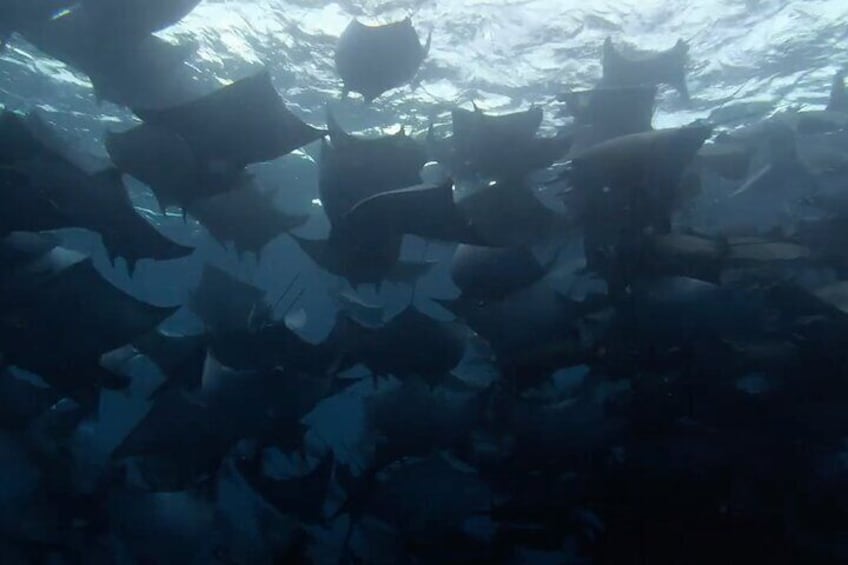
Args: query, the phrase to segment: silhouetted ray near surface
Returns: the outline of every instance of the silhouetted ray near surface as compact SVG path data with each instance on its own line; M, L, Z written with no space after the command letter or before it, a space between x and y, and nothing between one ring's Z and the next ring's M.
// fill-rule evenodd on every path
M382 25L371 26L364 24L355 19L349 24L338 40L335 51L335 61L336 69L344 84L343 96L350 92L357 92L362 94L367 102L371 102L385 92L411 82L430 49L431 34L423 47L409 17L401 21Z
M565 4L551 0L480 2L233 0L0 0L0 564L214 565L459 563L713 565L719 563L848 564L848 474L845 463L848 410L848 116L844 84L848 4L840 0L705 3L685 6L625 0Z

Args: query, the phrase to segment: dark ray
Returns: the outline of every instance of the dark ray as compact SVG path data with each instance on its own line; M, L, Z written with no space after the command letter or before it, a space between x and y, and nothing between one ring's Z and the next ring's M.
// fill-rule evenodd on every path
M838 71L834 77L827 109L829 111L848 113L848 94L846 93L845 80L845 71Z
M349 318L343 316L338 318L336 327L328 340L343 352L340 369L348 368L360 363L367 367L375 376L393 375L399 378L418 377L436 384L460 363L465 350L467 331L460 323L436 321L412 307L408 307L380 328L373 329L361 326Z
M722 143L740 143L750 148L752 154L751 163L755 166L749 167L745 181L730 194L730 198L735 200L734 204L740 206L746 199L762 197L767 194L778 194L788 191L798 193L798 191L809 194L815 193L819 183L812 171L810 164L803 158L803 146L799 145L796 133L790 120L772 119L720 138Z
M78 225L66 210L61 209L54 190L61 187L35 182L27 172L30 163L36 163L35 168L39 166L50 166L50 162L55 162L59 168L68 169L78 177L84 177L85 173L71 164L58 152L53 139L45 139L45 134L52 134L34 115L24 116L7 111L0 114L0 234L12 231L36 231L57 229Z
M272 160L287 154L322 137L325 132L308 125L287 108L272 83L270 73L266 70L235 82L208 95L184 104L163 110L134 109L139 117L146 123L166 128L180 135L189 145L197 158L204 162L222 162L239 167L254 163Z
M478 416L478 411L475 406L476 399L451 397L445 390L432 387L419 379L405 379L398 388L383 391L366 398L364 402L365 419L367 434L376 439L375 452L372 465L379 468L405 457L424 457L442 448L448 448L460 445L475 424Z
M87 12L94 26L99 30L103 30L104 37L108 36L114 40L125 41L143 37L176 24L186 16L199 4L200 0L82 0L82 6Z
M672 344L683 345L696 340L720 335L726 338L756 335L760 331L762 311L761 306L746 295L716 284L686 277L678 276L639 280L632 287L632 295L625 308L626 315L621 318L626 324L631 324L627 330L646 343L651 342L668 346Z
M515 113L499 115L487 115L475 107L473 111L458 109L452 111L453 135L448 142L451 148L447 160L454 175L460 178L480 176L504 180L508 179L517 180L534 170L544 168L567 153L572 141L567 135L546 138L536 137L543 116L542 109L538 107Z
M197 160L190 146L177 134L165 128L145 124L120 133L106 132L105 144L110 156L117 167L150 187L163 211L170 206L178 206L184 208L198 199L231 190L243 173L237 167L222 167L217 171L210 167L206 167Z
M53 190L52 200L69 220L68 227L81 227L100 233L109 258L122 257L127 263L128 269L131 274L140 259L169 260L184 257L192 253L193 249L176 243L162 235L153 225L137 213L133 207L119 171L112 169L90 176L81 175L78 171L57 163L33 163L27 171L33 185L42 191Z
M562 94L558 99L566 101L566 109L575 119L576 129L570 152L576 154L591 146L615 137L649 131L653 129L652 124L657 88L652 85L619 87L601 86L589 91L579 91Z
M319 193L323 208L330 222L334 224L358 202L377 194L418 184L420 180L419 173L427 158L425 148L402 131L393 135L374 138L364 138L345 134L330 115L331 143L322 142L319 175Z
M126 188L117 169L110 169L92 176L87 180L88 188L84 203L75 195L64 205L60 204L60 208L66 210L69 216L75 219L77 225L99 233L110 259L123 256L127 264L129 272L133 272L137 262L142 259L151 259L159 261L177 259L190 255L194 250L190 247L184 246L165 237L133 208Z
M492 495L490 488L474 470L460 468L440 454L433 454L425 459L408 461L392 467L381 480L367 506L368 512L396 527L408 551L434 554L432 562L442 562L449 558L442 551L447 547L455 547L454 534L458 536L464 522L474 514L488 509ZM413 492L426 493L426 496L409 496L404 494Z
M461 146L471 137L483 132L499 140L510 138L520 141L526 141L535 137L541 125L543 118L543 111L541 107L533 107L525 111L496 115L486 114L474 105L474 110L466 110L459 108L452 110L452 119L453 135L458 137L457 145Z
M562 94L558 98L566 102L566 109L579 125L590 125L603 130L607 138L645 131L652 129L652 120L655 107L656 87L652 85L612 87L601 86L587 91L573 91Z
M174 490L195 484L216 471L230 448L241 438L258 439L262 445L277 445L286 449L294 449L302 446L303 428L299 421L322 399L332 392L329 381L278 370L264 371L236 371L222 365L210 355L205 366L201 389L190 392L172 389L157 397L148 413L112 453L113 460L131 459L145 470L146 478L154 490Z
M53 389L33 384L23 379L18 378L6 369L0 369L0 427L4 430L22 431L29 425L31 421L45 412L61 398L58 392Z
M32 217L10 218L11 229L51 229L73 227L88 229L99 233L110 258L124 257L131 273L138 260L147 258L159 260L175 259L191 254L192 249L178 244L165 237L135 211L117 170L109 168L91 175L38 139L29 126L21 122L22 118L11 115L4 120L4 125L19 122L14 128L24 136L17 145L15 160L8 165L15 171L9 182L14 189L8 197L23 192L21 202ZM15 204L9 203L3 206L13 208ZM21 187L23 180L20 175L26 179L26 185Z
M8 362L38 374L59 390L69 393L111 383L115 378L98 365L101 356L150 331L175 312L177 308L162 308L143 303L108 283L94 268L91 261L61 248L55 248L45 255L23 265L3 281L5 296L0 308L2 314L3 353Z
M38 137L33 129L27 116L15 112L4 110L0 115L0 162L4 165L11 165L17 162L31 159L36 157L48 150L43 141Z
M589 148L572 158L571 179L576 189L576 205L582 218L587 266L604 277L615 295L626 285L628 280L640 269L645 243L645 233L668 234L671 229L672 212L681 200L681 180L686 169L711 132L709 126L693 125L680 128L665 129L614 138Z
M460 197L457 203L464 216L469 219L473 228L488 245L509 246L530 244L564 232L568 227L568 219L544 205L524 183L512 180L495 182L476 189L471 193Z
M830 217L815 221L800 221L794 228L794 240L813 249L818 257L843 270L848 264L848 221L845 217L838 215L834 217ZM837 207L827 204L825 210L832 210Z
M573 156L572 161L580 177L586 174L607 183L635 181L644 183L647 178L659 180L677 180L696 153L713 132L710 126L694 124L678 128L663 129L617 137L589 148Z
M179 490L197 481L197 477L214 472L227 450L226 427L216 422L210 409L187 392L175 389L158 397L146 415L112 452L112 459L117 460L135 457L140 459L147 470L145 474L152 490L170 491Z
M369 197L356 203L340 220L339 225L348 233L358 237L362 234L369 234L364 239L371 239L382 234L409 234L428 239L476 244L485 244L484 238L478 235L471 224L454 202L453 191L453 181L449 180L441 185L422 184L384 192Z
M225 428L230 443L242 438L255 438L264 444L275 445L285 449L298 449L302 447L302 432L301 419L313 409L318 402L334 392L332 379L280 369L260 371L238 371L223 365L211 354L205 367L202 387L198 394L199 398L209 409L217 426Z
M593 336L583 336L585 330L581 321L585 307L563 297L548 287L542 281L513 293L500 301L481 304L476 301L463 298L451 301L435 300L458 316L476 333L483 337L492 348L503 377L512 381L520 388L529 388L537 385L554 371L561 368L587 362L592 359Z
M49 197L49 195L32 187L29 179L25 174L10 167L4 166L0 169L0 235L4 235L14 231L40 231L57 229L67 227L70 222Z
M250 329L259 326L268 321L271 313L270 306L265 300L265 292L251 284L241 281L222 269L205 263L201 279L196 289L192 291L186 304L204 323L209 331L213 333Z
M761 145L759 149L765 162L761 159L757 165L750 170L748 176L743 183L730 194L731 198L755 197L770 194L775 194L787 189L804 190L811 193L819 186L814 175L799 154L799 148L795 134L788 125L777 122L770 122L763 127Z
M654 235L648 245L645 271L654 275L671 276L684 276L714 283L719 282L724 264L730 250L726 241L685 234Z
M842 131L848 129L848 112L839 110L835 111L827 110L821 111L809 110L807 111L797 112L794 117L796 134L813 136L817 134L827 134Z
M303 339L281 322L267 323L258 329L238 330L216 333L210 340L210 350L221 363L236 370L270 370L281 367L313 375L324 375L333 361L328 354L332 348L327 344L313 345Z
M0 274L0 287L2 291L0 298L0 304L14 304L22 296L34 296L38 286L70 267L85 260L86 256L81 253L60 247L57 238L49 235L20 232L15 232L0 240L0 258L6 268Z
M354 286L365 284L379 284L384 280L411 284L415 280L433 268L434 263L401 261L400 256L402 236L395 235L368 242L359 242L345 238L334 231L327 240L310 240L292 236L300 248L320 267L330 273L344 278Z
M0 241L0 261L6 268L6 275L0 276L0 280L10 280L5 277L15 272L15 269L35 260L45 256L60 245L60 239L54 235L28 232L16 232L5 236ZM84 259L81 254L67 250L67 256L74 262Z
M41 24L48 24L53 21L61 20L61 24L71 23L74 29L87 31L90 37L80 37L80 41L109 40L112 45L128 44L139 41L153 33L177 23L187 15L199 4L201 0L83 0L79 1L65 0L5 0L0 15L4 15L9 11L8 21L12 30L24 32L29 31Z
M38 149L32 156L47 152L58 156L88 174L92 174L110 168L112 162L106 157L96 155L83 148L78 138L69 137L62 133L47 120L44 112L39 109L34 109L22 116L30 139L36 140Z
M728 251L728 261L736 263L772 263L784 261L796 261L810 259L813 254L809 248L792 242L772 241L754 238L732 238L727 241Z
M221 365L207 352L199 387L189 390L172 389L157 397L147 413L113 453L113 458L164 456L170 458L178 455L178 439L164 437L168 428L175 428L181 425L177 417L180 410L186 412L185 431L172 430L172 434L185 440L187 433L194 432L197 442L194 447L200 453L205 448L210 449L208 456L200 458L212 462L213 450L220 459L225 452L226 447L241 431L234 431L233 422L218 418L217 407L212 405L225 400L219 390L226 384L237 380L246 381L255 377L252 373L234 371Z
M390 241L384 241L384 245L379 247L365 248L350 245L339 238L334 238L332 231L329 238L320 240L306 239L291 235L299 247L312 259L314 263L327 272L345 278L354 286L366 283L377 283L383 280L387 274L400 258L401 237L394 238Z
M172 560L185 563L201 557L208 563L222 563L211 556L211 548L214 544L209 535L214 529L217 519L214 498L207 483L185 485L180 488L168 489L172 492L149 492L123 485L112 489L108 501L108 521L111 536L136 563L164 563Z
M202 374L210 338L206 334L192 335L173 335L157 330L140 337L132 342L133 349L150 359L168 379L158 390L155 394L161 394L165 390L177 385L184 390L193 390L200 386Z
M343 312L358 322L369 327L377 327L383 325L385 321L385 316L384 307L380 304L368 302L358 295L355 291L344 288L344 283L340 283L336 288L329 289L329 294L333 300L338 310Z
M376 26L365 25L354 19L347 27L338 40L335 51L335 61L336 69L344 84L344 93L353 92L361 93L367 102L371 102L385 92L411 82L415 77L421 64L428 54L430 46L430 35L423 47L409 17L399 22Z
M306 223L309 215L301 214L289 214L279 209L274 201L274 191L260 189L255 183L247 179L240 188L195 201L189 206L188 212L200 222L218 242L223 245L232 242L238 253L251 252L259 258L263 249L274 239L283 234Z
M182 103L199 95L197 84L193 81L190 69L184 64L193 54L195 45L175 45L155 36L114 38L109 27L100 29L85 9L72 9L67 14L40 23L23 31L23 36L40 50L90 77L97 100L107 100L135 108L163 108ZM103 44L110 44L110 49L102 49Z
M94 268L88 259L60 271L54 279L38 287L34 300L20 300L13 309L15 316L23 316L22 321L31 320L26 329L39 336L54 335L50 340L33 338L29 345L35 353L39 348L39 343L51 342L51 349L71 351L78 356L92 356L99 355L125 344L159 324L176 311L176 308L157 307L139 301L108 283ZM67 331L61 336L57 335L68 328L69 324L82 325L85 330ZM55 320L55 312L62 312L61 316Z
M498 300L541 279L548 271L554 262L543 265L530 248L522 246L518 247L500 248L484 247L460 244L455 250L451 266L451 278L462 293L463 297L471 300L484 301Z
M594 451L619 437L625 422L608 412L601 402L589 395L579 394L565 402L543 403L516 399L509 413L510 427L515 430L516 438L515 450L510 459L510 464L518 474L553 468L565 468L575 464L581 453ZM502 520L524 522L536 512L535 518L546 521L542 515L546 509L553 510L558 503L568 507L568 499L576 493L549 492L545 501L535 500L536 504L528 506L528 501L547 490L543 485L527 485L526 489L512 489L516 498L496 507L495 515ZM555 512L548 517L556 521L549 526L563 526L561 515L557 521ZM526 512L524 521L519 515L522 510Z
M94 65L82 69L90 78L98 101L108 101L133 109L160 110L188 102L202 95L204 90L195 78L191 67L187 64L194 55L197 46L191 43L174 45L155 36L149 36L134 45L116 49L111 56L96 61Z
M635 51L626 55L619 52L612 43L611 39L607 38L604 43L602 60L603 70L602 84L613 86L630 86L667 84L676 89L685 100L689 101L689 94L686 81L686 67L688 55L688 44L681 39L668 50L659 52Z
M828 325L836 323L831 329L837 329L837 335L841 335L843 326L848 320L848 304L845 299L848 295L848 286L845 281L837 281L815 289L808 289L792 283L775 284L771 290L770 303L776 306L787 317L792 320L792 327L805 333L812 331L819 341L818 346L830 347L831 339L841 340L841 337L826 337L813 321L827 321ZM803 329L808 323L811 328ZM804 319L807 323L798 323Z
M267 502L284 515L292 515L307 523L319 523L323 521L323 511L329 488L335 461L332 450L328 452L311 470L301 476L279 479L269 477L263 469L261 452L251 459L238 461L237 470L251 487Z

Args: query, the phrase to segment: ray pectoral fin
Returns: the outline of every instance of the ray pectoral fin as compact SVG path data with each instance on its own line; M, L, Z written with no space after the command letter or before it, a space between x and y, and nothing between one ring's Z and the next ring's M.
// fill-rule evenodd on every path
M332 111L329 104L326 105L327 123L327 131L332 142L337 145L351 140L352 136L347 132L344 129L339 123Z
M131 280L133 278L136 270L138 260L134 258L126 258L125 261L128 275Z
M267 70L263 70L195 100L163 110L136 110L136 114L146 123L165 128L181 136L195 154L207 160L219 160L243 166L276 159L321 138L326 132L309 125L288 109L272 83L271 76Z

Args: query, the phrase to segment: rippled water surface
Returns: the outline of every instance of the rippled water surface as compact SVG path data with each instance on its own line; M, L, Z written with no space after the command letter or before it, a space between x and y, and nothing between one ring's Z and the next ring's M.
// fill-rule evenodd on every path
M333 44L353 15L368 23L384 23L411 15L420 34L433 33L432 51L420 74L420 87L393 90L367 108L359 97L345 101L337 110L354 129L402 124L420 129L432 120L447 122L449 108L475 100L481 108L501 111L536 104L545 105L549 124L561 117L555 108L555 95L565 89L590 87L600 76L600 48L605 37L644 48L665 49L682 37L690 43L690 88L694 99L688 107L671 90L662 92L656 122L660 127L706 117L721 105L721 117L757 117L786 106L821 107L826 101L831 73L848 63L848 3L843 0L722 0L708 1L657 0L621 1L505 0L361 1L205 0L187 19L163 34L171 41L196 41L198 51L193 63L200 80L212 82L238 79L262 63L270 68L277 86L294 110L313 123L323 124L326 101L338 101L341 85L333 69ZM20 110L36 106L54 114L54 121L77 132L97 134L112 121L132 119L127 112L109 104L97 105L87 79L18 40L4 53L0 67L0 102Z
M312 124L324 128L328 103L345 129L425 132L430 124L449 127L451 109L476 103L483 110L501 113L539 105L545 109L545 128L550 130L567 122L556 96L564 91L591 88L601 77L601 48L605 38L644 49L669 49L679 38L689 42L689 103L670 88L661 88L654 125L661 128L706 118L724 128L750 123L786 108L819 109L826 105L834 71L848 67L848 0L349 0L204 0L183 22L159 34L174 43L194 43L197 51L189 63L198 80L210 90L266 67L290 109ZM110 264L93 234L67 236L62 245L90 251L101 274L137 298L158 305L183 304L200 279L204 262L216 265L268 292L269 302L289 327L318 344L334 329L343 284L317 268L290 237L279 237L262 251L261 260L251 261L222 248L193 221L184 222L179 212L163 215L149 190L127 178L136 207L176 241L197 248L191 261L142 262L134 274ZM103 133L127 128L138 120L125 108L97 101L88 78L14 37L0 55L0 105L19 111L37 110L83 150L104 158ZM423 40L432 31L432 48L420 71L418 85L392 90L368 105L357 95L341 100L342 85L332 64L335 42L354 16L369 24L397 21L409 15ZM318 201L316 144L270 163L250 167L262 186L272 185L281 208L292 213L308 212L307 238L319 237L329 226ZM452 293L449 272L452 248L406 239L403 258L438 263L416 286L388 284L365 292L354 306L392 316L410 305L447 298ZM354 462L362 446L361 429L365 411L356 395L372 394L370 379L322 402L306 421L315 437ZM98 420L83 424L79 441L81 453L95 452L104 459L150 408L144 398L105 392ZM560 404L537 424L555 432L547 445L562 442L588 460L595 456L580 443L605 445L608 432L599 401L591 400L560 420ZM482 381L497 377L483 353L470 352L467 378ZM202 331L202 324L183 308L164 327L190 335ZM819 419L804 427L796 422L819 407L817 392L787 422L818 434ZM146 361L132 366L138 390L147 386L155 369ZM739 223L752 223L750 210L764 209L759 198L748 208L737 205ZM690 451L711 461L713 434ZM743 383L752 396L766 386L758 373ZM29 483L3 479L0 491L27 491ZM234 516L252 504L233 494L229 503ZM690 414L684 432L701 439L701 428L691 425L692 393L688 388ZM612 394L623 380L598 386L598 397ZM733 495L747 505L746 475L737 494L734 474ZM190 508L182 510L193 530L202 531ZM23 477L36 471L18 466L0 467ZM572 265L563 258L562 279L571 284ZM704 206L709 221L729 208ZM532 304L528 321L549 304ZM676 320L670 315L665 331L677 332ZM734 308L714 309L723 320ZM751 488L752 506L763 494ZM654 394L649 387L646 402L650 411ZM724 408L722 391L715 412ZM782 196L769 196L779 207ZM754 411L770 405L753 403ZM772 363L768 352L762 363Z

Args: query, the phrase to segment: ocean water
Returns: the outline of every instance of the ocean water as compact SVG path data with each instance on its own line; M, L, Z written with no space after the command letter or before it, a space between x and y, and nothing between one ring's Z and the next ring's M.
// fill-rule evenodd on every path
M569 1L557 0L388 0L327 2L320 0L205 0L181 22L157 35L175 43L191 43L197 48L189 63L196 81L209 91L266 68L289 109L315 127L325 127L328 106L348 131L371 134L406 131L420 136L432 124L440 131L449 131L452 108L476 106L487 112L504 113L539 106L544 109L543 133L552 133L570 121L557 97L563 91L591 89L601 77L600 51L605 38L642 49L663 50L682 38L689 43L688 85L692 100L687 103L672 88L660 87L653 125L660 129L708 119L721 130L752 124L784 110L818 110L826 107L833 73L848 66L848 3L844 0L720 0L699 2L679 0ZM204 262L214 263L266 291L276 313L309 342L320 343L334 327L338 279L317 269L286 235L275 239L259 257L242 257L214 241L196 222L160 210L148 188L128 178L133 202L141 213L171 238L198 248L189 260L158 263L143 260L134 274L108 260L95 234L72 231L64 234L64 245L92 254L98 271L119 287L148 302L162 306L182 304L199 280ZM122 131L140 122L126 108L97 100L87 76L43 54L19 37L13 37L0 56L0 104L10 111L37 111L81 152L97 160L108 160L102 139L106 131ZM334 69L333 52L337 39L353 16L371 24L391 22L410 16L421 37L432 32L432 47L413 84L390 91L368 105L357 95L341 99L342 84ZM129 367L135 379L131 391L104 393L97 418L80 425L72 449L97 473L112 450L152 406L143 397L161 378L151 364L136 358ZM323 237L329 228L318 199L318 147L314 144L274 161L251 167L263 188L274 191L276 204L288 212L310 214L310 221L296 232L307 237ZM177 547L187 539L203 538L214 527L207 506L168 493L134 514L132 504L116 526L138 535L137 545L154 544L172 527L175 537L161 543ZM412 302L435 317L450 318L429 300L456 296L445 265L452 249L412 238L405 242L404 256L442 261L416 288L387 283L380 289L363 289L363 299L385 306L388 317ZM323 403L308 419L313 442L331 444L341 460L360 464L361 397L375 392L368 378ZM244 563L265 562L252 553L261 543L262 515L237 481L224 481L217 501L227 519L232 552ZM3 499L25 499L33 473L10 438L0 465L10 473ZM191 333L203 329L199 320L183 309L165 324L169 331ZM605 433L594 410L568 420L577 428L598 425L598 437ZM335 548L345 532L337 529L311 533ZM526 554L524 563L562 562L557 554ZM279 452L268 466L291 470L292 462ZM757 394L768 388L756 374L745 385ZM151 528L139 533L128 523L151 520ZM283 292L294 278L295 300ZM331 562L335 554L318 554L317 562Z
M354 2L205 0L180 23L158 34L173 43L192 43L198 48L188 64L207 91L247 76L263 66L271 71L273 82L291 110L312 125L324 127L328 104L348 132L394 132L403 127L412 134L423 134L431 123L444 133L449 132L451 108L476 106L498 114L539 105L544 109L543 131L550 133L569 120L556 96L565 91L591 88L601 76L600 53L605 38L641 49L666 49L681 37L689 43L688 81L692 99L687 105L671 88L660 88L653 126L670 127L708 118L721 129L749 124L786 109L821 109L826 105L833 73L848 64L848 5L838 0L676 2L672 1L594 2L527 0L402 2ZM82 151L107 160L103 140L105 131L122 131L138 121L126 108L98 101L86 76L43 54L15 36L0 57L0 103L10 110L37 110ZM340 101L341 83L332 64L335 42L353 16L369 24L385 23L410 16L421 38L432 32L432 47L418 74L419 84L391 90L369 106L357 95ZM327 230L317 209L317 150L314 146L254 169L268 187L277 191L277 202L287 211L309 213L314 217L304 233L307 237ZM161 216L151 195L141 184L132 183L135 204L169 236L187 237L182 219ZM308 267L301 261L293 268L284 271L230 262L230 267L249 271L251 279L272 291L280 287L279 280ZM135 280L107 273L144 297L152 296L146 282L150 266L142 264ZM183 284L154 290L167 302L185 295ZM180 276L193 282L200 271L180 269ZM319 302L324 293L307 292L303 300ZM270 247L288 250L294 254L291 243L276 241ZM191 244L205 242L196 226ZM324 323L314 335L330 331Z
M316 2L205 0L184 21L160 34L171 41L195 41L198 48L192 64L199 80L215 84L239 79L257 65L267 66L287 103L309 123L323 124L325 104L338 98L341 86L332 66L335 41L353 15L368 23L385 23L410 16L422 37L432 30L432 49L420 72L420 88L391 91L370 107L355 102L342 106L354 129L407 127L417 129L448 120L450 108L476 102L481 109L503 112L538 104L546 109L546 123L557 123L555 96L563 90L589 88L600 78L600 48L606 36L645 49L665 49L681 37L690 43L689 80L694 102L687 106L670 91L659 96L656 126L676 125L707 117L717 109L751 120L788 107L819 108L826 104L830 79L835 71L846 64L848 6L838 0L772 1L708 1L583 2L551 0ZM128 113L108 104L97 106L86 78L16 39L0 60L2 102L9 108L41 107L60 127L96 138L99 130L130 119Z

